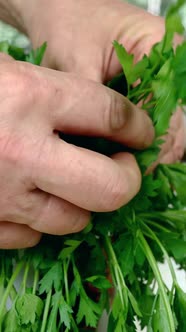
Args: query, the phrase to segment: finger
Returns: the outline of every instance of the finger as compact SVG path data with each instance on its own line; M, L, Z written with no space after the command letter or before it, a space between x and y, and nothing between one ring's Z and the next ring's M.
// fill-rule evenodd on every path
M44 191L64 199L84 209L92 211L109 211L114 210L127 203L138 191L140 186L141 180L140 172L134 157L127 153L122 153L114 155L112 159L92 151L77 147L64 142L56 138L52 141L51 146L45 146L46 150L43 149L42 154L33 175L33 179L35 186ZM47 159L47 151L50 151L50 155Z
M52 234L61 235L78 232L85 228L90 220L90 212L84 210L66 201L54 196L50 195L39 190L32 190L28 195L26 199L22 204L23 208L16 211L14 210L11 216L8 216L9 220L18 223L26 224L30 227L40 232L45 233Z
M170 163L177 162L181 160L184 154L184 128L179 128L181 129L177 131L175 139L172 145L170 146L162 156L162 153L159 159L159 163L169 164Z
M40 240L42 234L32 229L25 225L22 225L9 222L0 222L0 248L3 249L17 249L31 247L35 246Z
M1 52L0 53L0 63L5 62L5 63L14 61L14 59L9 55L5 53Z
M118 93L97 83L80 79L79 81L69 85L67 80L66 85L56 97L56 105L55 112L51 112L53 124L53 129L61 131L64 133L105 137L124 144L130 147L141 149L145 148L152 143L154 136L154 129L151 120L147 114L129 101L129 100ZM64 101L65 90L66 92L66 109L65 112L62 108ZM76 96L75 100L69 96L69 90ZM80 92L79 86L82 86L81 93ZM77 92L75 86L77 85L78 89Z

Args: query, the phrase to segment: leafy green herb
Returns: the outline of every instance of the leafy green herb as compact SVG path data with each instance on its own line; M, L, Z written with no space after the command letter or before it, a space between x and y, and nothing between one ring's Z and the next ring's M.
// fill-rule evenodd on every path
M153 47L149 56L144 56L142 60L135 65L133 55L129 55L123 47L115 41L114 46L124 72L107 85L128 96L134 104L140 102L152 119L156 133L155 141L148 149L140 152L134 151L142 172L142 183L141 190L131 202L116 211L108 213L94 213L88 227L82 233L61 237L45 236L35 248L17 251L0 251L0 332L19 332L23 331L38 332L82 332L92 327L96 327L104 309L109 314L107 332L136 332L135 317L140 321L142 328L146 326L148 332L186 332L186 295L178 283L172 262L173 258L180 268L186 269L186 165L179 163L172 165L159 165L153 174L147 176L144 170L156 160L163 141L161 137L168 131L170 119L177 106L184 106L186 102L186 41L173 50L173 38L175 33L183 33L183 28L179 13L181 6L185 4L185 0L180 0L169 9L166 19L166 32L163 40ZM121 146L102 139L67 136L61 134L61 138L108 155L121 149ZM28 54L23 50L2 41L0 50L13 56L18 60L27 61L39 65L46 49L46 43L39 49ZM170 290L166 287L157 263L167 261L173 282ZM23 275L20 287L15 289L15 282L19 275ZM10 297L13 305L7 310L7 302ZM109 301L109 295L113 288L113 301ZM28 280L29 273L33 273L33 280Z

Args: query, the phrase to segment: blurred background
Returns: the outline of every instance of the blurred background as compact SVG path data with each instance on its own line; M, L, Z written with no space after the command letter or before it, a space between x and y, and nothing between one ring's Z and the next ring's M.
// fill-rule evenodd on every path
M132 1L127 1L136 5L138 5L145 9L146 9L150 12L156 15L164 15L168 6L176 1L174 0L130 0Z

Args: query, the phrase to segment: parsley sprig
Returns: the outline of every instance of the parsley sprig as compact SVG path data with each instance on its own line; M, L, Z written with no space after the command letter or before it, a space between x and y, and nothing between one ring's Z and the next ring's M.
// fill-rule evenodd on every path
M145 170L156 160L163 141L161 137L167 133L171 117L177 106L182 107L186 104L186 41L179 45L175 50L173 46L174 33L183 34L183 28L179 14L179 10L186 1L180 0L169 9L166 19L166 32L162 41L153 47L149 56L144 56L142 60L135 65L133 55L129 55L121 44L114 42L114 47L124 71L123 75L117 77L108 85L126 95L135 104L141 102L143 108L148 111L155 127L156 137L152 145L146 150L138 152L134 151L143 175L141 190L131 202L116 211L108 213L94 213L88 227L80 233L68 236L45 236L35 248L24 250L0 251L0 332L19 332L23 331L34 332L81 332L98 326L98 322L104 310L109 314L107 332L136 332L135 317L139 320L142 328L146 326L148 332L186 332L186 293L180 288L173 265L173 259L181 269L186 270L186 188L186 165L179 163L168 165L159 165L153 174L146 175ZM2 41L0 50L12 55L18 60L27 61L39 65L42 59L47 44L27 55L24 50ZM62 138L106 154L111 154L112 149L120 149L121 147L105 140L73 137L65 137L61 134ZM158 263L167 261L173 282L171 289L168 289L160 272ZM18 277L22 280L19 287L16 282ZM7 304L11 299L11 305L7 309Z

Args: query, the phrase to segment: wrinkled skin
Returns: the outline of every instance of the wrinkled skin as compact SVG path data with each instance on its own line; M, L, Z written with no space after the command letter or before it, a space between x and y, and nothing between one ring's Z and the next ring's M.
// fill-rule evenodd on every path
M124 152L108 158L94 152L72 146L60 140L56 134L56 129L69 133L108 137L125 145L137 148L147 147L152 141L154 136L152 124L147 115L124 98L100 84L106 81L122 70L113 51L112 42L115 38L124 44L128 51L134 53L137 60L150 49L152 45L162 37L164 30L163 20L152 16L134 7L116 0L63 0L34 0L30 1L12 0L12 3L16 4L17 22L32 40L34 47L38 46L44 41L49 42L43 65L60 71L51 70L17 62L7 57L1 56L1 94L0 151L1 156L0 163L1 190L0 211L0 247L5 248L27 247L35 244L39 241L42 232L54 234L64 234L79 231L88 223L91 211L111 211L128 202L139 191L141 180L140 172L133 156ZM165 162L171 162L180 159L183 152L183 126L182 115L180 111L174 115L169 135L159 158ZM77 75L71 74L64 72L71 72Z
M6 248L27 247L36 244L39 240L42 232L53 234L65 234L79 231L85 227L90 219L90 211L109 211L114 210L125 204L138 192L141 182L141 175L134 157L127 153L117 153L110 158L97 153L69 144L59 138L57 131L68 133L102 136L132 147L140 149L148 146L153 141L154 133L151 121L145 113L128 101L128 99L100 84L71 74L31 65L27 63L16 61L5 55L0 55L0 98L1 102L0 133L0 186L1 190L0 209L0 248ZM136 141L136 136L141 138Z
M27 32L35 46L39 46L43 41L47 41L48 45L46 56L44 61L44 65L60 70L77 73L84 76L100 82L105 82L121 71L121 68L112 47L113 40L117 40L124 45L128 52L135 54L136 61L149 52L153 44L160 40L164 33L164 21L162 18L153 16L140 9L125 2L116 0L63 0L65 1L57 0L34 0L30 2L25 2L22 10L25 24L24 25ZM159 159L160 162L169 163L180 160L183 155L184 149L184 125L182 112L179 110L172 118L170 131L162 150ZM43 11L44 5L47 10Z

